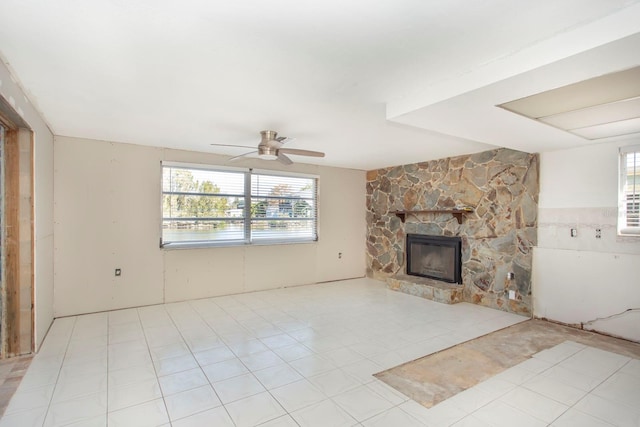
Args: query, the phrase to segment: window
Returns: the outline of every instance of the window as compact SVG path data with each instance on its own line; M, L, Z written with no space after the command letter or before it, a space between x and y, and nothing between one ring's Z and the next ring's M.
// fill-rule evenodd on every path
M316 240L316 180L312 178L258 174L248 174L251 181L251 237L253 241L266 240Z
M620 211L618 228L620 234L625 234L640 235L640 146L632 146L620 148L621 158L620 191Z
M225 169L210 169L206 167L164 162L162 166L162 207L163 217L161 247L180 246L266 243L284 243L317 240L317 178L308 176L249 170Z

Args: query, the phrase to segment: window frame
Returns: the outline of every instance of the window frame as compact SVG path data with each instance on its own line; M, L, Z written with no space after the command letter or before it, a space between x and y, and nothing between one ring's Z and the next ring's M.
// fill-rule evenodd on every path
M619 147L619 178L618 201L618 219L617 230L619 236L632 237L640 237L640 223L636 226L629 226L627 222L628 205L630 202L628 196L630 194L626 191L627 179L627 156L633 152L640 159L640 145L631 145ZM633 198L631 202L635 204L640 203L640 185L632 194Z
M160 212L160 249L178 249L220 247L273 245L290 244L305 244L318 242L319 238L318 226L319 222L319 175L252 168L243 168L213 165L167 161L160 161L160 191L161 195ZM243 217L212 218L212 220L222 220L243 221L244 235L242 239L212 240L164 241L164 197L167 193L164 189L164 169L173 167L191 171L195 170L215 172L222 172L241 173L244 177L243 194L231 195L235 197L240 197L244 198ZM272 177L311 179L313 183L312 199L314 216L312 218L312 236L294 237L254 238L252 234L252 223L256 219L251 212L252 200L252 187L253 177L258 175L267 175ZM276 221L285 221L278 218L267 218ZM225 193L219 196L212 195L212 197L223 197ZM285 200L291 196L283 196Z

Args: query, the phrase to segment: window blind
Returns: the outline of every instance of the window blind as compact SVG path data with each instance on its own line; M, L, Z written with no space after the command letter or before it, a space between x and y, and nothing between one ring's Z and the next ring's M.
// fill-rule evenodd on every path
M621 234L635 234L640 235L640 146L621 147L621 169L620 214L619 229Z
M311 178L258 174L252 174L251 179L251 237L253 241L268 240L316 240L317 234L316 226L317 222L316 179Z
M188 168L171 166L163 167L163 243L180 242L219 241L228 241L245 240L244 228L245 213L244 178L243 173Z

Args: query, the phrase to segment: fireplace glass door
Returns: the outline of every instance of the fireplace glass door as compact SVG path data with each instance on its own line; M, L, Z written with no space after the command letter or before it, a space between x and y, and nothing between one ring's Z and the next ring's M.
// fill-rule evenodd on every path
M461 272L461 239L457 237L415 235L409 234L407 237L407 274L412 275L431 278L451 283L461 283L460 270Z

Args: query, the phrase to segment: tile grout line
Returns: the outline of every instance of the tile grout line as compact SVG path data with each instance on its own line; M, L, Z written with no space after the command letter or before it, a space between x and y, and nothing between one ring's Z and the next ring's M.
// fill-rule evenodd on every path
M263 386L265 390L278 405L282 408L286 415L290 417L295 423L299 425L292 415L280 402L271 392L266 386L260 379L256 377L252 369L246 365L246 363L241 360L241 357L234 353L239 362L243 364L248 371L252 376L254 378ZM238 302L240 304L248 309L261 319L270 324L274 324L272 322L264 317L257 313L253 309L242 302ZM288 361L281 359L284 365L288 366L288 367L302 376L302 380L306 380L308 382L308 378L293 367ZM247 329L247 333L248 331L254 339L256 339L264 345L266 346L267 350L273 352L276 356L280 358L278 354L274 352L272 348L265 344L260 338L255 336L251 331ZM283 334L295 340L297 344L303 345L300 341L288 334L288 332L283 330L276 325L272 325L277 329ZM239 323L237 318L227 311L220 307L224 311L237 322ZM312 349L309 350L315 355L320 356L317 352ZM320 392L327 398L323 400L331 400L331 398L320 391ZM313 405L320 402L315 403L298 409L299 410ZM272 420L268 420L260 424L264 424L270 421L274 421ZM240 323L240 327L241 326L246 329L244 325ZM232 377L233 378L240 376L241 375L239 375ZM283 387L291 383L280 386ZM291 317L293 317L286 313L284 313ZM298 321L300 319L294 318ZM243 399L239 399L235 401L242 400ZM282 311L280 308L277 310ZM246 396L249 397L256 395ZM280 418L277 417L273 419L275 419ZM228 403L233 403L232 401ZM264 368L268 369L269 367ZM256 354L258 353L253 353ZM213 383L212 386L213 388ZM275 387L278 388L280 387Z
M289 416L295 423L299 425L295 419L291 415L289 412L271 392L266 386L266 385L262 383L259 378L257 378L253 372L241 359L232 349L230 349L234 354L238 360L248 371L262 386L272 399L280 406L287 416ZM223 309L225 308L219 307L224 311L237 322L237 318L230 313ZM281 416L265 421L260 424L265 424L278 418L283 417ZM246 307L254 313L256 312L250 307L246 306L246 304L239 302L241 304ZM256 315L265 321L270 323L272 323L263 317L256 313ZM252 335L257 339L271 351L273 350L267 346L258 338ZM288 364L288 362L283 360L284 363L292 369L296 370ZM246 329L245 325L239 324L244 328ZM230 417L234 423L235 425L235 421ZM224 340L221 336L221 338L224 343ZM226 405L222 404L224 405L226 411ZM248 329L247 332L251 332ZM277 354L275 355L280 357ZM280 330L280 328L276 328ZM285 333L287 332L282 331ZM226 346L226 341L225 344ZM213 383L212 386L213 388ZM215 387L214 390L215 392ZM256 395L251 395L254 396ZM250 397L252 396L247 396ZM243 399L238 399L241 400ZM232 403L234 402L229 402Z
M43 421L42 425L44 425L49 416L51 408L53 404L53 398L57 389L61 374L62 367L64 366L64 362L66 358L69 347L73 336L73 332L75 329L78 317L79 316L74 316L73 326L71 328L65 349L64 355L62 359L54 385L54 388L51 395Z
M567 412L572 409L584 414L598 419L608 423L608 421L587 413L575 408L577 404L589 396L598 386L602 384L614 375L630 361L627 362L608 376L597 385L590 390L585 392L585 394L572 405L567 405L551 397L523 387L524 383L518 384L511 390L504 393L488 402L467 415L471 415L490 404L497 401L511 391L520 388L529 391L549 400L551 400L568 408L551 421L548 422L537 417L529 414L514 406L505 401L504 403L513 409L524 414L532 417L550 426ZM543 377L543 373L548 371L589 348L589 346L585 346L585 347L568 356L557 361L552 365L539 372L537 372L535 376L527 380L529 381L539 377ZM534 358L533 355L527 360ZM562 384L566 384L564 382L560 381ZM517 367L518 365L513 366Z
M175 320L171 312L165 308L165 310L171 321L174 326L180 335L185 345L189 349L189 353L194 359L198 365L198 368L207 381L213 391L220 402L227 415L234 425L236 424L228 411L226 407L215 388L207 376L199 362L195 356L193 351L186 341L181 328L177 325ZM199 312L192 307L191 304L187 304L192 311L200 318L215 335L219 337L217 333L211 327L202 317ZM213 408L209 408L202 411L197 412L198 413L205 412ZM156 375L159 383L159 378L156 370ZM164 394L161 389L161 393L163 394L163 401L164 399ZM192 414L183 418L186 418L195 414ZM169 416L171 425L173 422ZM155 370L155 363L154 368ZM168 414L168 408L167 411Z
M617 373L633 359L626 362L621 366L609 375L590 390L582 397L566 410L573 409L588 416L596 418L605 422L608 423L610 422L608 420L604 420L597 416L589 414L579 410L575 406L582 401L592 394L592 392L607 381ZM574 354L575 355L591 347L587 346L585 348ZM559 416L553 421L555 422ZM608 401L609 399L602 398ZM558 364L553 366L557 366L560 362Z
M163 404L167 415L167 420L169 421L169 425L171 425L171 420L166 402L159 383L157 372L153 359L146 332L144 325L140 316L140 308L136 308L136 314L142 330L146 345L147 345L147 349L151 363L152 368L153 367L157 382L161 392ZM136 406L138 405L133 405Z
M524 382L520 384L515 384L515 387L502 393L483 405L477 408L466 416L472 415L481 409L486 407L492 403L497 401L501 398L505 396L510 392L518 388L522 388L558 403L562 404L562 403L541 394L535 391L523 387ZM536 372L535 375L527 380L528 381L541 376L545 372L551 369L556 366L563 361L567 360L571 355L564 358L552 365L546 368L539 372ZM529 416L527 413L505 402L505 404L523 414ZM536 417L533 417L549 426L554 422L547 423L547 422ZM532 354L527 360L535 359ZM571 408L567 408L563 413L569 410ZM517 367L519 364L510 368ZM477 387L477 383L476 385L470 388ZM579 353L582 349L578 351ZM542 359L538 359L541 360L545 361Z

